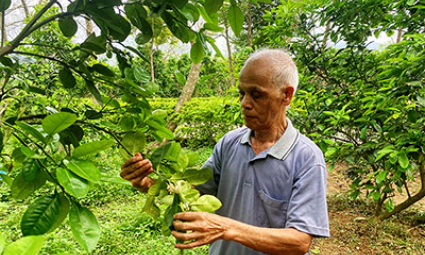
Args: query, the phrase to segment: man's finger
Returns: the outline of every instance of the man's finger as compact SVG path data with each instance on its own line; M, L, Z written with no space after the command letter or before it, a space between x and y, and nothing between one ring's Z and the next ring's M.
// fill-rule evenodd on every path
M129 166L135 163L136 162L143 160L144 159L140 156L135 156L133 157L132 157L126 160L124 164L122 165L121 169L123 170Z
M172 231L171 234L176 238L180 240L181 240L185 241L198 239L202 237L202 235L198 232L193 232L187 233L176 231Z
M186 231L191 230L195 230L194 228L194 224L191 222L183 222L178 220L174 220L176 221L173 221L173 225L176 230Z
M181 213L177 213L173 216L174 218L174 220L187 221L193 221L200 218L201 212L179 212Z
M126 177L125 175L125 179L130 180L134 179L142 177L140 178L142 179L147 176L153 172L152 167L150 164L147 164L140 167L136 170L130 174L129 173Z
M185 243L179 243L175 244L175 248L182 249L189 249L193 248L207 244L208 243L203 240L204 239L200 239L193 242Z
M150 164L150 161L148 160L142 160L140 161L134 162L134 163L130 165L125 168L122 168L122 170L120 176L125 179L132 179L138 176L128 176L130 175L136 171L140 169L145 165Z

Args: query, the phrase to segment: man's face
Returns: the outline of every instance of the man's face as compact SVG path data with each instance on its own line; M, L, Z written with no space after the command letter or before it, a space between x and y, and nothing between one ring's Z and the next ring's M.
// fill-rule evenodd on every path
M252 61L243 68L240 74L239 89L239 93L242 111L246 126L255 131L267 131L282 123L282 119L285 118L285 108L291 101L293 89L291 88L278 88L271 84L271 68L267 62L259 60L260 61ZM287 94L289 96L289 102Z

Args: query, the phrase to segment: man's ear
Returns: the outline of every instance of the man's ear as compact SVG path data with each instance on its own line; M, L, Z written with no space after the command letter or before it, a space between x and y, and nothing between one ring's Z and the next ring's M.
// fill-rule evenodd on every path
M281 93L283 94L284 105L287 106L291 103L293 96L294 88L290 86L287 86L281 89Z

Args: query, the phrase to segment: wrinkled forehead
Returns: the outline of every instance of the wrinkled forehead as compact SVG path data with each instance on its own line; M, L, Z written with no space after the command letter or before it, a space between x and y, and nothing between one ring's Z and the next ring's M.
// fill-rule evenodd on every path
M266 87L271 85L270 83L271 81L273 69L269 62L261 59L256 59L246 63L241 71L239 79L239 84L243 86L248 84L252 85L255 84L263 87L266 86Z

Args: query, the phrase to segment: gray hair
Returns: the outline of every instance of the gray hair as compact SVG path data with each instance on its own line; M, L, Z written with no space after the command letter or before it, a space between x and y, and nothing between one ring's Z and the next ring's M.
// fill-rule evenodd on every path
M279 49L270 49L264 48L258 50L251 54L245 63L244 68L249 62L257 60L264 60L272 62L271 69L271 77L270 82L278 88L289 86L293 87L294 91L293 95L295 95L298 86L299 80L298 71L295 63L290 56L285 50Z

